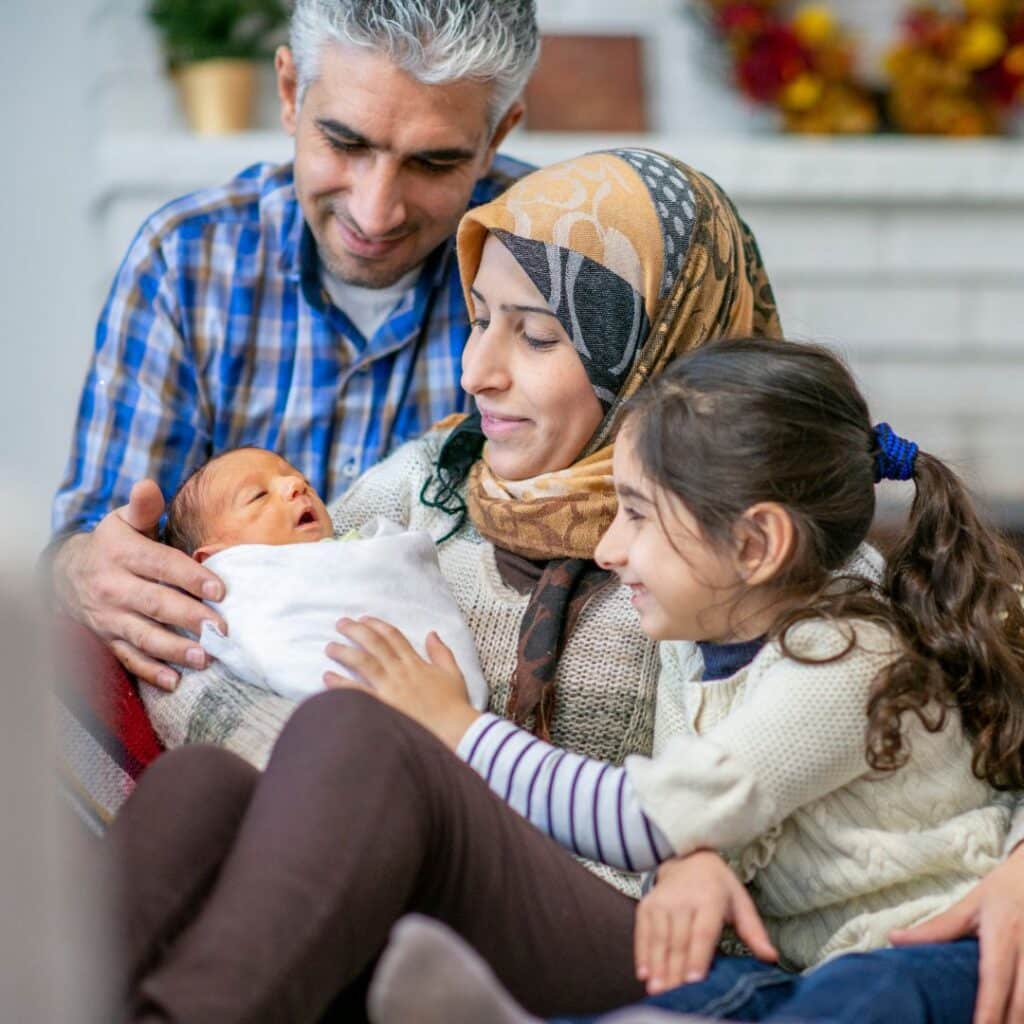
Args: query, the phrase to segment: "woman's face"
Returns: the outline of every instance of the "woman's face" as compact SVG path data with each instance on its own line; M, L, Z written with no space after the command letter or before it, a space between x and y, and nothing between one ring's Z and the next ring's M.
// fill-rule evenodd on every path
M587 444L604 415L581 361L565 331L526 273L496 237L488 236L471 290L472 331L462 359L462 387L475 397L487 443L487 462L497 475L514 481L569 467Z

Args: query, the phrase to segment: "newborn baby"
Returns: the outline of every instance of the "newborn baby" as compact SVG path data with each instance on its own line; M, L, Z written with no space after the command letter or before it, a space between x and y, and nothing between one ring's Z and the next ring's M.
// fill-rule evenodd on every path
M249 447L231 450L210 460L185 481L169 506L164 540L204 563L226 583L226 596L213 606L228 624L227 637L207 622L200 638L201 645L241 680L296 700L323 691L322 673L339 667L324 654L327 642L343 640L334 628L340 616L374 615L397 626L422 654L426 636L432 629L451 648L465 676L470 699L477 708L485 707L488 695L472 637L439 570L433 539L424 531L406 531L384 519L376 519L358 532L336 541L331 518L322 501L299 471L270 450Z

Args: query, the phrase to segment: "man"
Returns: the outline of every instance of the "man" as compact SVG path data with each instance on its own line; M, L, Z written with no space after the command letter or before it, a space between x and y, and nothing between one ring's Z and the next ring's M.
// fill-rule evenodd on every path
M208 570L154 540L165 500L192 468L226 448L247 443L272 448L301 469L321 496L335 499L364 469L438 419L464 407L458 367L469 328L453 251L453 231L466 208L490 200L528 167L494 154L523 111L519 96L538 54L534 0L296 0L288 46L278 49L275 63L283 126L296 140L293 166L255 165L226 185L174 201L146 221L127 253L97 327L96 350L82 396L71 458L54 506L53 584L64 608L105 640L121 663L144 682L172 689L179 678L169 663L205 666L205 653L174 629L197 633L212 611L198 599L219 597L223 584Z

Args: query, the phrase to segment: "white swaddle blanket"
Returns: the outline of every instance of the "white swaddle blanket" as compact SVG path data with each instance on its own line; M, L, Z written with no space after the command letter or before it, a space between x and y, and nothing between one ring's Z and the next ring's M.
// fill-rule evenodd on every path
M221 614L229 627L227 637L207 622L200 637L201 646L243 681L297 700L324 691L323 674L329 670L345 675L345 669L327 657L324 648L329 641L347 642L334 628L339 617L375 616L399 628L418 652L425 657L425 638L432 629L448 645L465 677L469 699L478 711L487 707L488 693L472 636L440 572L434 542L426 531L407 531L380 517L367 525L353 542L326 540L315 543L283 545L238 545L214 554L204 563L227 585L224 601L209 604Z

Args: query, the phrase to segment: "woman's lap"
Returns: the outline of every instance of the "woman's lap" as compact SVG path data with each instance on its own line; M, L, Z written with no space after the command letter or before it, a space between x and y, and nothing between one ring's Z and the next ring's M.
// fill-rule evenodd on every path
M887 949L839 957L806 974L794 974L749 958L717 957L707 979L644 1000L641 1005L718 1019L781 1024L885 1024L970 1024L978 982L978 941L969 939L953 943ZM566 1018L576 1024L592 1021L593 1017Z
M143 984L144 997L176 1020L278 1019L313 1020L345 984L363 974L383 946L393 921L411 909L432 915L454 927L483 954L507 986L535 1012L551 1014L585 1007L600 1012L640 996L632 971L633 902L593 876L492 794L486 785L426 731L362 693L330 693L303 704L283 732L266 771L255 790L212 893L162 964Z

